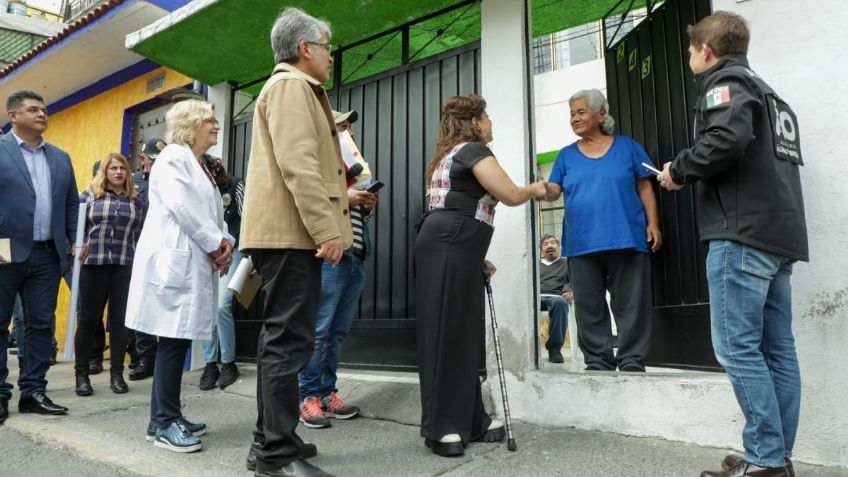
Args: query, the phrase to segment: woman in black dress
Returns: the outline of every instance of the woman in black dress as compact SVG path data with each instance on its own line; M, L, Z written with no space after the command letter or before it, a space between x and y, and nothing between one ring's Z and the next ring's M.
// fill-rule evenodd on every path
M540 199L545 197L545 182L537 182L525 187L516 186L501 167L486 144L492 141L492 123L485 111L486 101L478 95L452 97L444 102L436 150L428 168L429 206L415 243L417 340L422 408L421 435L435 454L446 456L462 455L469 441L495 442L504 439L503 423L490 418L484 409L477 370L484 340L484 261L492 237L495 208L499 201L511 207L520 205L532 198ZM486 262L489 273L494 271L490 263Z

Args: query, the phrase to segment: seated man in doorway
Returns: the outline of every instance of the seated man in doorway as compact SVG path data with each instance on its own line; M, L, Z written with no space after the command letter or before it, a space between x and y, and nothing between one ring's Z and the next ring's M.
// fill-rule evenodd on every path
M539 269L540 276L541 310L549 312L549 337L545 346L548 351L549 361L553 363L563 363L564 359L561 351L568 322L569 305L573 302L573 295L570 283L567 260L560 256L560 244L555 236L548 234L542 237L541 244L542 257Z

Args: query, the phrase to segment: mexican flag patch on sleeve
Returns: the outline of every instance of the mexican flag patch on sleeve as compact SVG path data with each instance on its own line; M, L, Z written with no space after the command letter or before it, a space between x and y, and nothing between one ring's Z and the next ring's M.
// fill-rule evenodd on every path
M706 95L706 103L707 109L713 108L718 106L722 104L729 103L730 99L730 94L729 85L725 85L723 86L718 86L710 90Z

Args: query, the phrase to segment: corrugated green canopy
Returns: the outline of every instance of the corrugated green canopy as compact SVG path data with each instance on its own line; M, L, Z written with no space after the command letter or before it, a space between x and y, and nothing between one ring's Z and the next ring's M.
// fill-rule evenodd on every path
M274 65L269 36L270 29L281 8L280 0L218 0L189 16L178 20L179 11L174 14L174 24L143 40L131 48L135 52L205 83L212 84L228 81L243 84L267 77ZM285 4L302 8L312 15L330 21L334 32L332 42L335 48L350 45L423 17L466 2L460 0L291 0ZM475 2L446 12L441 15L410 25L409 42L410 62L479 40L480 36L480 4ZM533 0L533 35L537 36L598 20L616 4L618 0ZM401 36L398 31L343 51L342 82L346 83L401 66ZM630 2L626 0L620 8L625 9ZM636 4L644 4L644 0L637 0Z

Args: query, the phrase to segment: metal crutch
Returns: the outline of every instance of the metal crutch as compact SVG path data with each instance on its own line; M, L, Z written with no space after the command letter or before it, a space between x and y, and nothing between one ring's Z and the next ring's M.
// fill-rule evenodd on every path
M507 432L507 447L509 451L515 451L517 447L513 434L510 411L507 394L501 348L498 333L498 328L496 320L491 284L487 276L485 280L485 285L489 303L492 333L495 350L496 360L504 411L506 432Z

